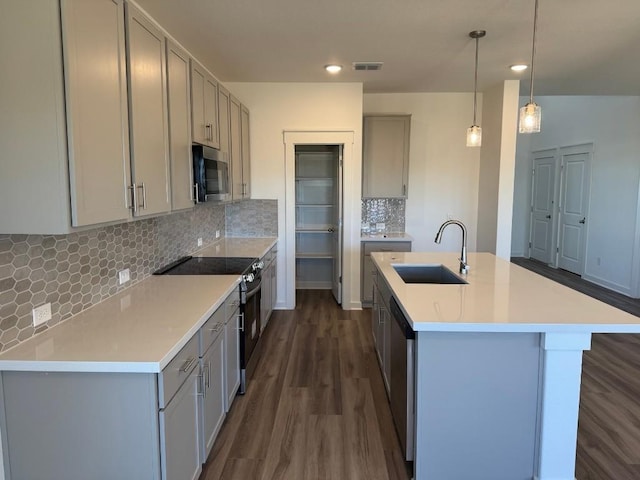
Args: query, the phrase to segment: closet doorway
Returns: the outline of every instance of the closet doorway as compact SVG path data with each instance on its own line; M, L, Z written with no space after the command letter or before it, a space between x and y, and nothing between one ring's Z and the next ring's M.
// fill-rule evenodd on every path
M337 303L342 304L342 210L342 167L343 145L305 144L295 146L295 289L331 289Z

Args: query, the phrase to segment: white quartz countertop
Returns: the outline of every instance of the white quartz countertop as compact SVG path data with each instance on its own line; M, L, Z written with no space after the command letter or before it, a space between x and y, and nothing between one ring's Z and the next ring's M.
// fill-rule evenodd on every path
M393 268L392 264L443 264L456 274L459 266L458 253L377 252L372 254L372 259L382 273L406 316L415 331L470 332L501 332L636 333L640 333L640 318L599 301L488 253L469 253L468 262L471 268L465 279L469 284L464 285L448 284L406 284Z
M225 237L215 242L210 244L193 254L194 257L212 257L216 256L239 257L254 257L261 258L277 243L277 237L258 237L254 238L240 237Z
M361 234L361 241L373 242L378 241L413 241L413 238L409 234L405 233L382 233L378 234Z
M236 290L240 279L239 275L191 276L180 275L176 276L152 276L22 343L0 355L0 370L40 371L107 372L136 372L159 373L191 338L223 302L230 293Z

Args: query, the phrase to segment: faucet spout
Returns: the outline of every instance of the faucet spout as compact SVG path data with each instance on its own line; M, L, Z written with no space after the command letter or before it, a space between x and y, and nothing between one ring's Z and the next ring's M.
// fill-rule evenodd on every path
M435 239L435 243L440 244L442 237L444 231L447 226L452 225L456 225L460 227L462 231L462 242L460 262L460 270L459 270L461 274L467 274L469 270L469 266L467 262L467 230L465 226L461 221L457 220L448 220L441 225L436 235Z

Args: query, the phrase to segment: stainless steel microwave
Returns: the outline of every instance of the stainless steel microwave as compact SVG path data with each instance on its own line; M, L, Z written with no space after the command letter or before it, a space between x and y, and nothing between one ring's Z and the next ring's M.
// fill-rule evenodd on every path
M193 143L192 147L195 190L195 195L196 203L214 200L219 201L223 201L230 200L229 162L226 154L218 150L205 146Z

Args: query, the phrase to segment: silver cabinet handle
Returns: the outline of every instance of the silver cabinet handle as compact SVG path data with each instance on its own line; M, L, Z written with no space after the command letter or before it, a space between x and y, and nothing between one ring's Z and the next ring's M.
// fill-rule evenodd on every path
M207 364L207 368L206 385L208 389L211 386L210 379L211 363L210 360Z
M204 372L200 372L202 373L198 376L198 390L197 395L199 396L206 397L205 387L204 382Z
M143 210L146 210L146 191L145 184L144 182L140 182L142 183L136 188L140 188L142 191L142 204L141 206L139 205Z
M407 195L406 190L407 192L406 184L403 184L402 193L403 191L403 196L406 196Z
M210 139L210 124L206 124L205 127L205 138L208 142Z
M180 369L181 372L188 372L190 368L196 360L194 357L190 357L190 358L186 360Z
M238 317L241 321L241 325L239 329L240 331L244 332L244 313L240 313Z
M195 204L198 204L199 202L199 188L198 183L196 183L194 184L195 198L193 199L195 202Z

